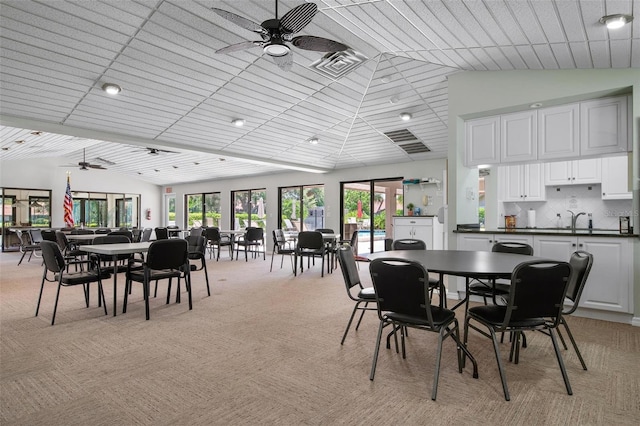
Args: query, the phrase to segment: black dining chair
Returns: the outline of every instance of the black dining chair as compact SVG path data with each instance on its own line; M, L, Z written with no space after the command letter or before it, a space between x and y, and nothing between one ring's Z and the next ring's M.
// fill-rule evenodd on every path
M118 235L127 237L129 241L127 242L131 242L134 240L133 233L132 231L128 230L116 230L118 231L113 231L106 234L110 236L114 236ZM94 239L94 244L96 244L95 241Z
M145 228L142 233L140 238L140 242L146 242L150 241L153 230L152 228Z
M19 260L18 267L22 262L27 253L29 254L28 261L29 263L33 255L39 256L35 253L39 253L41 249L40 242L33 241L32 233L25 231L19 230L15 230L16 234L20 241L20 245L19 250L22 254ZM40 235L40 240L42 240L41 233Z
M520 263L513 271L507 305L483 305L469 308L465 321L464 344L468 342L469 327L492 340L505 398L509 402L510 397L496 333L512 333L514 341L511 346L511 357L519 358L519 342L521 334L528 330L541 331L551 338L555 353L564 381L567 392L571 396L572 391L555 335L555 331L561 322L563 304L567 290L572 269L568 262L538 260ZM488 329L488 334L484 329Z
M132 282L140 282L143 286L143 294L145 305L146 320L150 320L149 304L150 286L150 282L165 279L169 280L167 296L167 305L169 302L172 280L174 278L180 279L184 278L189 300L189 310L192 310L192 299L190 275L190 268L188 256L188 243L185 239L171 238L173 239L159 240L151 243L144 262L142 262L142 269L139 268L139 260L130 261L130 267L126 275L126 282L123 309L123 313L126 313L129 293Z
M370 272L376 297L378 316L380 320L370 376L370 380L374 380L383 329L388 326L392 326L392 332L400 332L403 358L406 358L405 342L406 328L411 328L438 333L438 340L436 352L436 361L431 399L436 401L443 341L450 336L456 344L458 355L458 369L461 374L465 355L473 362L473 377L477 378L478 374L476 361L459 338L459 326L454 311L430 304L430 291L428 271L418 262L411 261L394 258L380 258L372 261L370 265Z
M399 239L393 241L392 246L392 250L426 250L427 246L425 242L421 240L417 239Z
M206 251L206 238L201 235L191 235L187 238L188 246L188 258L191 260L199 261L201 265L194 264L190 264L190 271L197 271L204 270L205 279L206 283L208 296L211 296L205 255ZM178 295L180 291L179 283L178 286Z
M214 254L217 262L220 257L220 251L222 247L229 247L229 255L232 260L233 258L233 242L230 237L225 235L221 235L219 228L215 227L209 227L204 229L204 235L207 240L207 246L210 256L210 260Z
M263 228L255 227L251 227L247 229L243 239L235 241L236 249L236 260L238 260L239 251L244 251L245 257L245 261L248 261L248 253L251 252L254 258L258 256L261 251L263 255L263 260L266 260L266 254Z
M343 345L356 313L360 309L361 314L356 325L355 330L357 331L360 325L366 310L377 310L376 306L369 306L370 303L375 305L376 301L375 291L373 287L365 287L363 286L359 275L353 250L348 246L343 246L337 249L336 257L341 268L348 297L355 302L353 310L341 341Z
M57 231L55 232L57 243L63 255L68 269L72 263L77 271L78 268L82 269L84 264L83 261L86 255L86 253L80 250L79 250L78 246L69 242L66 235L61 231Z
M126 272L129 267L128 262L133 258L133 254L125 254L117 255L116 265L111 264L114 260L114 255L96 254L93 256L100 261L102 268L108 268L112 271L116 270L119 273ZM130 243L131 241L126 235L113 232L106 235L101 235L94 238L93 243L94 245L107 244L115 244Z
M154 229L155 235L155 239L158 240L165 240L169 238L169 235L168 228L164 227L157 227Z
M99 305L103 303L105 316L107 313L107 309L102 284L102 279L107 279L111 276L109 272L100 268L99 260L92 258L86 261L86 270L78 272L69 272L63 255L57 243L45 240L41 242L42 253L44 264L44 268L41 285L35 316L38 316L44 288L45 282L57 282L58 284L51 324L54 325L56 316L59 297L61 288L79 285L82 285L85 293L85 298L86 306L89 307L89 291L88 286L95 281L98 285L98 295ZM49 278L49 273L53 274L53 278Z
M584 370L588 370L586 364L579 350L574 338L566 321L565 316L571 315L578 308L579 302L593 264L593 255L585 251L577 251L572 254L569 262L572 268L572 274L570 278L567 290L565 302L565 306L561 314L560 322L563 326L571 342ZM565 350L567 350L567 346L558 327L558 335ZM567 308L566 302L567 298L571 302Z
M326 252L326 245L322 233L315 231L303 231L298 233L297 242L294 257L294 276L297 276L298 257L300 257L300 267L301 273L304 272L304 257L307 257L308 267L312 258L315 262L316 257L321 258L321 276L324 277L324 264Z
M273 266L273 262L276 255L281 255L281 270L283 266L284 256L288 254L292 264L291 266L293 270L293 256L295 253L295 246L293 245L293 241L288 241L282 229L276 229L272 231L273 243L273 249L270 270L271 273Z

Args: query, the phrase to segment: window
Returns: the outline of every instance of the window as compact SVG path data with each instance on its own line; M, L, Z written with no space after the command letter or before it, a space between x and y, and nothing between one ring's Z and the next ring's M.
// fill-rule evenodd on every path
M232 229L243 229L250 226L255 227L260 227L266 230L266 223L267 219L266 210L266 189L257 189L237 191L232 191L231 196L233 205L232 207L233 225Z
M320 228L325 228L324 195L324 185L311 185L307 186L303 186L283 187L279 188L279 207L280 227L285 230L297 231L308 230L314 230Z
M72 191L73 205L73 213L75 226L116 228L121 227L131 228L139 226L140 220L140 196L136 194L112 193L97 193Z
M219 227L221 218L220 201L220 193L190 194L185 195L186 216L187 220L187 227L191 227L212 226Z
M50 227L50 198L42 196L29 196L29 221L31 224L31 226L46 227Z

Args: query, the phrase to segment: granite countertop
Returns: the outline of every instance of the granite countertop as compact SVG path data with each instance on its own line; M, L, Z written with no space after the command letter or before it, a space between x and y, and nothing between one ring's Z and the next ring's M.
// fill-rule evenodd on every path
M635 234L621 234L618 229L609 229L595 228L591 230L584 228L579 228L574 231L567 228L516 228L512 229L500 228L495 229L467 228L461 228L452 231L455 233L479 233L502 234L518 234L541 235L558 235L581 236L592 236L613 237L634 238L639 236Z

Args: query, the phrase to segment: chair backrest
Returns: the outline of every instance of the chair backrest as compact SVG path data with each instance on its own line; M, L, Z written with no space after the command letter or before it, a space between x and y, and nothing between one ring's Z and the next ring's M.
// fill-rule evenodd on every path
M204 256L206 249L206 238L201 235L191 235L187 238L188 246L189 258L194 259L198 259Z
M129 240L129 242L133 241L133 235L132 231L126 230L118 230L109 233L106 235L113 236L117 235L126 236ZM94 239L94 243L95 245L95 241Z
M570 299L574 304L567 310L563 311L563 314L571 314L577 309L580 298L587 281L591 269L593 264L593 255L585 251L576 251L571 256L569 262L572 268L572 272L567 289L566 298Z
M316 228L315 231L327 234L333 234L335 233L333 229L327 228Z
M146 264L148 268L156 270L165 269L180 269L188 262L188 245L187 240L175 238L173 239L157 240L150 244L146 259Z
M255 227L249 227L245 235L245 241L253 241L251 242L262 241L264 238L264 232L263 228Z
M143 242L147 242L150 240L153 229L151 228L145 228L142 233L142 235L140 241Z
M219 242L221 240L221 236L219 230L219 228L215 227L209 227L204 229L204 236L206 237L208 241L211 241L215 243Z
M100 228L95 230L95 234L110 234L108 233L113 232L108 228Z
M541 260L523 262L517 266L512 273L510 290L503 327L514 321L524 320L534 318L550 318L556 326L560 317L572 269L571 265L567 262Z
M322 250L324 247L324 240L321 232L314 231L303 231L298 233L297 248L305 250Z
M42 238L43 240L56 242L57 243L56 235L56 231L54 230L42 230L41 232Z
M140 242L140 238L141 240L143 230L139 229L133 229L131 230L132 234L133 238L132 237L132 242Z
M427 248L426 244L424 241L416 239L397 239L399 240L394 240L392 246L392 250L426 250Z
M342 272L347 291L351 297L350 289L357 285L361 287L361 283L353 250L349 247L344 246L337 249L337 253L338 261L341 267Z
M532 256L534 252L533 247L528 244L524 243L516 242L496 242L492 248L492 252L513 253L517 254L530 255Z
M62 254L61 250L58 244L47 240L41 241L41 250L44 263L47 270L54 273L59 273L65 269L65 265L64 258Z
M203 228L199 227L194 227L190 229L189 234L191 236L201 236L203 233Z
M89 229L73 229L71 232L72 235L83 235L94 234L94 231Z
M168 239L168 229L165 227L156 227L155 230L156 240L163 240Z
M370 264L370 271L378 305L378 314L382 321L386 311L415 317L426 318L429 326L434 327L430 303L428 279L428 271L419 263L413 261L390 258L381 258L373 260Z
M68 240L65 234L61 231L57 231L55 232L57 243L61 251L65 251L67 248L69 244Z
M38 244L43 241L42 230L40 229L31 229L29 232L30 237L32 245L33 244Z

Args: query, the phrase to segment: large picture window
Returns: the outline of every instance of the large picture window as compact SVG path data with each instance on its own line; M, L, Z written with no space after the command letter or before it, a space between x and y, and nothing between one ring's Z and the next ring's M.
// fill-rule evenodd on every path
M188 228L194 227L209 226L219 227L222 216L220 206L221 203L219 191L214 193L190 194L185 195L186 217L186 224Z
M325 228L324 191L324 185L309 185L307 186L301 186L283 187L279 188L279 207L280 227L285 230L292 231L314 230L321 228Z
M128 228L138 227L140 222L140 196L136 194L83 192L72 192L74 222L76 226L83 226L92 228L96 227L117 228L121 227Z
M260 227L266 230L266 223L267 219L266 210L266 205L267 201L266 194L266 189L256 189L237 191L232 191L231 196L232 201L233 229L243 229L249 227Z

